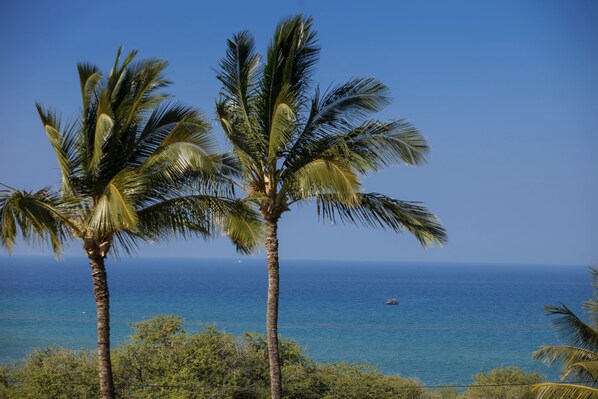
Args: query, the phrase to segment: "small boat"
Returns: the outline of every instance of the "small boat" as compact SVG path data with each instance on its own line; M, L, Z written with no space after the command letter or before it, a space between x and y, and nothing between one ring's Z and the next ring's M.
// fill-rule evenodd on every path
M387 299L385 303L387 305L398 305L399 303L397 299L393 298L389 299Z

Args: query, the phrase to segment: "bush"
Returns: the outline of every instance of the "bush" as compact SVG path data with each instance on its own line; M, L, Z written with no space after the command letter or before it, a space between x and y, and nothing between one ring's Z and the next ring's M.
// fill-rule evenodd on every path
M257 334L246 334L240 339L210 327L196 334L188 334L183 328L183 319L172 316L159 316L153 319L134 324L135 332L129 341L112 352L113 367L117 397L123 399L147 399L151 398L172 399L260 399L269 397L269 382L267 348L264 336ZM284 398L289 399L324 399L381 398L420 399L423 393L422 384L416 380L384 375L374 368L351 364L317 364L304 354L298 344L282 338L280 352L284 385ZM0 368L0 398L71 399L95 398L99 396L96 355L88 351L75 351L54 347L43 350L35 350L22 364L7 365Z
M542 382L541 376L536 373L528 373L516 367L503 367L487 372L483 372L477 373L474 377L474 382L473 386L467 389L464 396L468 399L530 399L534 397L530 392L531 385ZM511 386L493 386L491 385L512 384Z

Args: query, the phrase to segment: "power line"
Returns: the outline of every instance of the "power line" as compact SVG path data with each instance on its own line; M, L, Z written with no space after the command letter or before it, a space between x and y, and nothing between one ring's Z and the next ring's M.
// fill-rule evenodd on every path
M516 387L531 386L539 384L539 383L503 383L501 384L480 384L458 385L422 385L399 387L393 387L393 389L403 389L407 390L420 389L461 388L505 387ZM204 389L208 388L213 389L226 387L207 387L203 385L195 383L177 384L153 384L149 383L145 384L120 384L116 383L117 388L154 388L177 389L195 389L199 388ZM90 386L99 387L99 383L94 383L82 381L62 381L48 384L44 382L44 386L51 385L61 385ZM589 381L542 381L540 383L561 384L596 384L596 381ZM6 379L5 382L9 384L28 383L43 383L38 380L14 380ZM326 388L321 388L320 390L326 390Z

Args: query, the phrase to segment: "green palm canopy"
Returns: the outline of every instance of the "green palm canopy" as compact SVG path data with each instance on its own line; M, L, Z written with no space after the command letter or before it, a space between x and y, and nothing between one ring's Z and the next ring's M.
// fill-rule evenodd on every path
M594 399L598 397L598 269L592 269L594 292L594 297L583 305L591 324L586 324L565 305L557 306L546 306L547 314L558 317L552 322L554 326L564 339L564 344L555 346L545 346L533 353L533 357L540 360L549 365L560 364L562 371L561 377L562 383L548 383L538 384L533 387L533 391L538 399Z
M81 114L77 120L64 125L56 113L37 105L40 117L57 159L61 176L60 188L49 187L33 192L16 190L6 186L0 193L0 243L10 251L20 236L27 243L49 243L56 255L60 255L64 244L72 239L81 239L91 265L98 316L98 345L101 398L114 398L114 391L110 361L109 310L109 295L104 260L111 249L130 253L140 240L158 241L167 237L197 235L207 237L222 232L229 233L240 251L249 252L260 240L259 219L242 202L229 199L233 189L227 181L238 169L230 157L217 154L208 124L197 109L175 102L162 90L170 84L163 74L167 64L164 60L148 59L134 62L136 51L131 52L122 62L120 49L109 75L104 76L97 67L87 64L78 64L82 103Z
M269 282L267 329L272 391L272 398L280 398L282 394L277 338L278 292L278 248L277 227L280 216L296 203L311 202L316 204L321 219L358 224L370 227L411 232L424 246L445 243L446 234L438 219L418 202L401 201L378 193L367 193L362 186L362 177L392 165L404 164L414 166L424 164L429 148L425 139L410 123L400 119L385 121L370 118L390 102L390 93L387 87L374 78L358 77L323 91L313 85L312 77L320 52L310 18L296 16L279 23L263 62L256 52L254 40L250 32L242 31L229 40L226 55L220 62L218 78L222 84L221 94L216 106L217 116L243 170L240 184L247 198L262 215L266 230L266 246L268 258Z

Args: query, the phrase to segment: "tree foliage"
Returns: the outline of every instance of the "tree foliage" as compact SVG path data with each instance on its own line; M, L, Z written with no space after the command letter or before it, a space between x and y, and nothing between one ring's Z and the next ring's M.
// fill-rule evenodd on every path
M133 325L135 331L128 342L113 350L114 375L117 398L126 399L141 398L190 399L208 398L251 399L266 398L269 394L268 359L265 336L248 332L240 339L209 326L199 333L186 333L181 317L160 316ZM421 383L416 380L383 375L371 367L348 364L317 364L304 354L296 342L281 339L281 358L285 388L284 397L296 399L325 398L420 398L422 393ZM0 370L0 398L33 398L42 399L98 397L99 388L95 353L51 347L44 350L33 351L21 364L4 365Z
M545 346L534 352L533 357L540 360L549 365L559 364L562 371L561 377L562 383L547 383L535 385L534 390L538 399L591 399L598 398L598 269L594 268L592 272L592 279L594 290L593 298L584 303L583 307L590 321L586 323L565 305L545 307L548 315L556 317L552 323L564 341L563 345Z
M495 369L488 372L480 372L475 375L473 385L466 390L464 396L467 399L532 399L531 386L538 383L542 382L542 377L536 373L528 373L516 367L502 367L504 368Z

